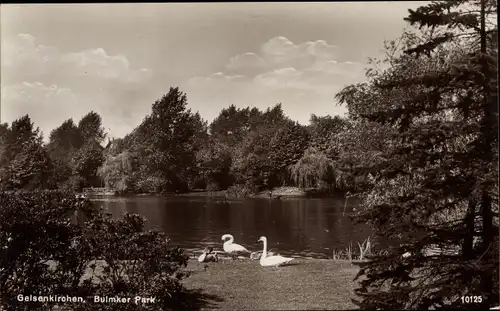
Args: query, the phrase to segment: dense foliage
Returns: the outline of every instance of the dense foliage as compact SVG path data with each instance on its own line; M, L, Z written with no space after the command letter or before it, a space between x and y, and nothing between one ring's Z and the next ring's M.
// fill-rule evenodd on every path
M71 195L55 191L23 192L0 193L0 205L2 209L0 216L0 293L3 307L9 310L48 310L58 304L53 302L36 302L24 303L17 300L18 295L47 296L51 295L84 297L88 303L59 303L60 306L68 307L72 310L160 310L189 308L183 298L186 292L179 281L186 275L182 269L187 263L187 256L178 248L169 248L168 240L163 233L143 230L144 220L136 215L126 215L120 219L113 219L89 202L76 199ZM113 297L156 297L156 303L147 305L123 304L92 304L93 295Z
M338 99L348 107L351 118L357 120L356 128L361 134L363 126L375 123L383 132L384 145L362 155L364 161L352 167L356 174L370 174L374 181L360 192L363 201L357 220L371 224L378 236L392 242L394 246L360 266L361 287L356 291L360 298L356 303L363 309L391 309L488 308L499 303L498 218L498 173L497 44L491 35L497 32L496 25L488 24L489 17L496 14L496 1L437 1L409 13L408 22L423 29L420 36L410 33L405 34L398 44L388 44L387 69L370 73L368 82L348 87L338 94ZM461 297L481 296L464 302Z
M47 153L42 143L42 137L39 132L39 129L34 127L29 116L25 115L12 123L10 127L2 124L0 143L1 141L0 160L0 189L10 190L15 189L36 189L49 185L52 168L51 162Z
M35 129L28 116L15 120L11 126L4 124L0 129L1 148L0 153L0 190L29 189L56 189L79 191L86 187L105 187L120 194L135 193L164 193L183 192L196 189L210 190L239 189L237 195L247 194L280 186L297 186L336 190L353 187L354 183L345 182L350 172L339 165L339 151L345 149L337 136L345 131L350 121L337 117L311 115L310 125L304 126L290 120L284 113L280 103L264 111L254 108L238 108L231 106L225 109L208 126L198 113L194 113L188 108L187 95L177 88L170 88L169 92L153 103L151 111L133 131L124 137L110 140L104 145L105 134L101 118L96 112L87 113L76 125L71 118L65 121L50 133L48 143L44 145L39 130ZM313 157L329 163L328 172L312 172L318 176L309 178L302 175L315 168L309 162ZM317 181L310 183L303 182L312 178ZM26 144L30 149L22 148Z
M228 189L228 195L242 196L284 185L333 191L348 190L361 197L361 204L355 216L357 221L370 224L379 238L388 242L389 249L371 256L360 267L357 305L364 309L395 309L486 308L499 304L498 217L498 35L496 22L497 2L492 0L455 0L432 2L408 13L407 22L420 29L406 32L397 40L386 43L386 59L371 61L375 66L366 72L367 82L346 86L336 97L349 110L346 117L312 116L307 126L289 120L280 103L263 111L256 108L225 107L210 124L188 108L187 94L173 87L152 105L151 111L135 129L123 138L107 140L98 113L90 112L76 124L71 118L50 133L48 144L44 144L39 131L26 115L9 124L0 124L0 242L2 249L0 280L2 299L13 307L13 293L67 293L90 294L146 293L160 297L165 306L179 308L183 290L178 280L183 275L180 268L187 261L180 250L168 250L165 235L153 232L142 232L143 220L131 215L115 221L83 201L77 201L59 192L21 193L17 190L58 189L79 191L84 187L104 186L120 193L173 193L195 189L214 190ZM95 283L79 281L97 259L107 263ZM122 263L123 257L132 260L133 266ZM474 296L470 305L460 298ZM58 265L45 266L48 260Z

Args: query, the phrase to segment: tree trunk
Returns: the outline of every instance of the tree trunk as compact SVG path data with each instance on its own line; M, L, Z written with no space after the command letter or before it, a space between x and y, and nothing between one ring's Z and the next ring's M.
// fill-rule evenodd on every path
M476 200L470 197L469 201L466 215L465 220L465 233L463 241L462 250L464 259L469 260L474 257L473 247L474 235L474 225L475 216Z
M480 256L480 261L482 261L485 267L491 264L496 259L492 256L498 256L498 254L493 254L492 249L493 249L494 237L498 232L493 232L493 217L491 199L485 190L482 195L481 210L481 215L483 223L482 234L482 242L479 250ZM485 296L485 307L489 307L493 303L498 301L498 294L495 295L493 288L493 275L489 269L484 269L481 278L481 290Z
M493 155L492 144L494 141L492 130L495 124L496 118L494 111L496 103L492 103L490 99L491 95L489 84L491 78L490 69L486 58L487 52L487 36L485 24L486 20L486 15L485 11L486 5L486 0L481 0L480 32L481 58L482 72L484 76L483 86L484 114L481 126L482 146L482 153L484 157L485 164L487 165L493 162ZM485 268L481 274L481 290L484 296L483 302L483 306L487 308L494 303L498 303L498 291L493 289L493 276L490 270L485 267L496 259L491 256L490 248L494 242L494 235L499 233L493 231L493 216L491 199L486 189L483 189L481 199L482 237L482 242L480 248L480 260L483 264Z

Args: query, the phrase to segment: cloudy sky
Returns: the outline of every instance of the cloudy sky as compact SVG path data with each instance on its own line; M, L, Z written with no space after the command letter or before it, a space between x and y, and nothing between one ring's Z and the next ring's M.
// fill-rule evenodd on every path
M233 104L239 107L253 106L264 109L281 101L287 116L304 124L308 122L310 115L343 114L345 109L335 105L334 96L344 85L363 80L367 57L382 56L383 40L395 39L407 25L403 20L409 8L420 6L423 2L378 2L324 3L222 3L128 4L2 5L0 10L1 48L1 122L10 122L27 113L47 137L51 130L70 117L77 121L92 109L100 114L111 136L121 137L138 125L151 108L151 104L167 92L170 86L179 86L188 96L189 107L210 121L225 107Z

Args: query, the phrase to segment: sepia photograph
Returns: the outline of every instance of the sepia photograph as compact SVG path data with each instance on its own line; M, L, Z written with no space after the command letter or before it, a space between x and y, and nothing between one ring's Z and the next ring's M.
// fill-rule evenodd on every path
M497 0L428 1L88 3L0 4L0 311L317 310L477 310L500 309L499 257L498 32Z

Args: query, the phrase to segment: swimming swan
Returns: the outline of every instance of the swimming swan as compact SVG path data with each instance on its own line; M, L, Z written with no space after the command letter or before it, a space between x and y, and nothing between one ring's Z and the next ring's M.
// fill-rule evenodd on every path
M232 235L228 234L224 234L221 239L221 240L225 241L223 244L223 250L234 259L239 255L242 254L246 254L250 253L246 248L238 244L234 243L234 238Z
M213 248L211 247L206 247L204 250L203 254L198 257L198 261L201 263L206 262L218 262L218 256L217 252L213 253L212 254Z
M260 265L263 266L280 266L289 263L294 258L289 258L278 255L274 256L267 256L267 238L263 236L257 241L259 241L263 242L263 250L262 255L260 258Z

